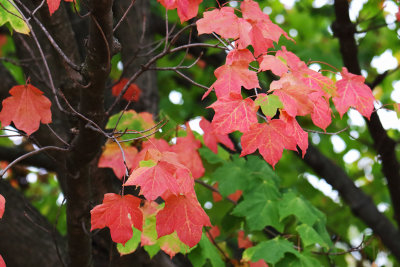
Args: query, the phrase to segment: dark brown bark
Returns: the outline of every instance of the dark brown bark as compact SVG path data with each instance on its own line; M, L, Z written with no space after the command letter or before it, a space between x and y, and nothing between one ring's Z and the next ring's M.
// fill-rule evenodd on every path
M394 213L394 218L396 221L398 226L400 226L400 166L396 156L395 147L396 149L396 142L389 137L383 127L375 111L367 122L368 128L374 141L374 146L382 162L382 171L387 180ZM355 31L355 25L350 21L349 14L349 3L345 0L335 0L335 8L336 20L332 26L333 31L335 35L339 40L341 53L344 65L351 73L361 75L361 70L357 55L358 48L354 37Z
M304 160L317 174L328 182L332 187L338 191L343 199L350 208L354 214L358 217L380 237L382 241L398 260L400 260L400 233L388 219L383 214L379 212L376 206L370 197L365 194L360 188L356 187L354 183L341 167L337 165L319 151L314 146L310 145L304 158Z
M6 200L6 206L4 215L0 222L0 253L4 259L8 267L29 267L44 266L53 267L63 266L61 260L66 261L66 242L48 221L24 198L22 194L13 188L5 181L0 179L0 191ZM57 253L56 243L59 250ZM61 259L58 256L59 252Z

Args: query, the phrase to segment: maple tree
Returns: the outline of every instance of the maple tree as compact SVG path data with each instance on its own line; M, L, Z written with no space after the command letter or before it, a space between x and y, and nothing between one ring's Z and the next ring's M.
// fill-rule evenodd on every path
M4 156L0 151L1 172L0 195L0 232L8 239L19 239L11 227L28 228L23 234L34 240L36 224L49 235L38 238L40 246L54 252L44 261L29 253L29 263L38 266L109 266L142 265L167 266L178 260L178 265L210 266L317 266L343 264L350 252L363 252L363 259L374 263L377 257L375 247L390 251L394 261L400 259L400 234L393 223L349 177L345 170L356 172L341 160L333 162L313 145L327 142L330 136L348 132L347 145L354 148L353 142L368 143L363 137L369 132L374 144L358 150L369 167L381 164L389 192L381 198L390 203L395 223L400 224L399 166L395 148L397 134L389 133L383 128L374 105L378 99L386 104L388 100L371 92L389 79L389 72L378 75L371 70L366 80L362 75L357 53L356 32L374 30L385 14L376 6L365 5L366 15L377 10L379 15L370 25L356 25L349 19L349 1L336 0L333 7L336 19L331 28L340 43L340 50L330 47L343 61L328 56L317 71L308 62L324 55L313 52L311 60L304 51L312 50L288 33L271 18L265 1L244 0L239 2L190 0L167 0L73 1L50 0L44 1L0 0L0 24L16 32L6 37L3 72L1 120ZM327 211L340 207L312 188L307 181L297 176L312 177L305 165L338 191L353 213L350 226L339 229ZM27 259L15 256L14 250L25 252L23 247L0 245L0 252L7 266L24 266ZM351 226L361 229L370 228L375 236L355 247L350 236ZM357 130L346 120L354 110L364 116L369 131ZM183 103L167 100L182 87L187 91ZM57 211L41 215L35 209L46 210L37 195L51 202L50 207ZM377 183L366 166L361 185ZM57 192L58 204L43 192L43 188ZM18 177L35 176L37 180L24 185ZM18 146L10 141L11 137L21 137L23 145ZM20 200L25 197L32 200L35 207ZM398 105L389 102L388 109L398 110ZM282 9L281 4L275 4L273 11ZM32 170L25 166L34 166L45 170ZM370 159L373 148L378 156Z

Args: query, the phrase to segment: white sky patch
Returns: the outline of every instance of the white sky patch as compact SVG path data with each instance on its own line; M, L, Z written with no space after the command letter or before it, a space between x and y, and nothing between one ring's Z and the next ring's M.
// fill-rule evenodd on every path
M333 32L330 25L327 27L327 32L328 30L329 34L333 36Z
M397 59L394 57L391 49L387 49L385 52L378 56L374 56L371 62L371 66L375 68L379 74L381 74L386 71L389 70L396 68L398 65Z
M232 2L229 2L229 5L234 8L236 8L238 6L238 2L234 1L230 1Z
M283 15L282 14L278 14L275 18L275 22L278 24L280 24L284 23L285 19Z
M289 35L294 38L297 37L298 33L299 32L295 29L290 29L289 31Z
M400 131L400 121L397 117L397 115L395 111L384 109L379 109L377 112L383 127L385 130L392 129L396 129Z
M64 198L64 196L61 192L58 196L57 200L56 201L57 205L61 206L61 203L62 205Z
M382 251L379 251L377 255L375 260L375 264L379 267L384 267L382 266L389 267L393 267L393 263L389 261L388 260L388 254L386 252Z
M359 138L359 132L358 132L354 130L350 131L351 138L352 137L355 139Z
M391 99L397 103L400 103L400 81L395 81L392 83L393 89L393 90L391 94Z
M389 209L389 204L387 203L382 202L377 205L377 209L381 212L384 212Z
M361 71L361 75L365 78L369 77L368 76L368 72L366 70L362 69Z
M178 91L174 90L172 90L169 94L169 98L170 102L176 105L182 105L184 103L182 95L182 93Z
M331 0L314 0L312 4L312 7L315 8L319 8L323 7L323 6L328 4L331 5L333 4L333 1Z
M196 117L194 118L189 121L189 125L193 132L194 131L195 131L202 135L204 134L204 132L201 128L199 124L201 119L201 117Z
M349 117L349 122L348 120L349 125L353 126L364 127L366 125L363 117L358 111L353 109L349 109L349 111L347 113Z
M297 0L280 0L280 2L284 5L285 9L292 9L296 1Z
M317 133L311 133L311 139L313 143L317 145L319 144L321 139L320 138L319 134Z
M173 137L170 141L171 144L176 144L177 140L177 137Z
M272 8L268 6L267 6L263 8L263 13L268 14L266 15L270 15L272 12Z
M361 155L359 151L355 149L353 149L349 150L343 157L343 160L348 164L350 164L356 161L360 158Z
M399 9L397 5L392 1L385 1L383 7L384 5L384 12L386 13L385 20L387 24L394 24L395 21L396 23L396 17L395 15L396 13ZM389 29L393 30L394 29L396 28L396 25L388 25ZM394 27L393 26L395 27L391 29L390 27Z
M211 209L213 207L213 203L209 201L208 201L204 203L204 208L207 209Z
M123 70L123 65L122 61L119 61L117 64L117 69L121 71Z
M346 148L346 144L341 137L337 136L338 135L334 135L330 137L331 142L333 146L333 149L335 153L339 153L343 152Z
M351 0L349 12L350 18L353 21L355 21L359 14L363 6L368 0L353 0L352 2Z
M339 195L337 191L333 189L331 185L328 184L325 180L321 179L320 179L316 176L306 172L306 173L303 174L304 176L307 180L312 186L320 191L325 195L333 200L334 202L339 203Z
M309 67L308 65L309 69L311 69L317 72L321 69L321 65L317 63L312 63L314 64L310 64Z
M29 183L34 183L36 182L38 177L36 173L29 173L26 178Z
M5 128L4 126L4 133L8 135L18 135L18 132L16 132L16 129L10 126L6 126ZM23 137L21 136L13 136L8 138L16 145L20 145L22 143ZM11 130L6 130L9 129Z

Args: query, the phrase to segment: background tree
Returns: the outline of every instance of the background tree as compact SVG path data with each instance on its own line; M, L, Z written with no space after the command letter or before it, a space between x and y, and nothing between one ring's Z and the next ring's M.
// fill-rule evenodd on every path
M398 263L400 256L400 241L398 227L400 221L399 168L396 145L399 135L392 125L382 125L380 113L393 114L385 109L396 110L397 68L381 72L371 65L375 56L394 48L398 41L398 25L393 21L397 6L393 1L371 1L363 5L357 17L350 21L348 1L342 0L320 6L314 1L301 1L289 7L277 1L258 1L262 10L294 38L296 43L281 38L278 47L285 46L310 65L334 80L336 71L345 66L350 73L367 76L366 81L380 103L369 119L362 120L355 110L350 111L340 119L338 112L326 132L321 132L308 117L300 119L301 126L309 132L311 142L304 157L286 151L274 171L258 156L238 157L241 151L240 134L236 131L217 148L217 154L204 146L198 149L206 172L196 182L196 195L216 228L207 228L199 244L190 251L187 246L170 240L138 249L132 254L121 256L125 252L119 244L119 252L111 239L108 228L91 231L90 210L103 202L104 194L121 192L121 181L111 169L98 167L107 140L116 142L117 137L129 139L140 137L129 145L144 149L145 135L153 135L179 145L191 133L181 125L190 120L193 129L201 115L211 121L212 112L204 108L214 102L212 95L200 102L202 95L215 80L212 72L225 63L226 49L218 35L197 35L196 18L180 24L176 10L168 11L156 1L135 0L66 2L50 1L15 1L15 7L6 0L1 0L2 34L1 99L9 98L9 91L14 85L30 83L41 90L51 101L52 124L43 125L33 133L10 128L1 137L0 160L9 163L18 160L3 170L0 191L6 200L5 213L0 222L0 252L8 266L124 266L129 264L163 266L208 264L214 266L257 263L281 266L343 266L377 262ZM153 125L142 116L128 122L130 127L118 128L115 121L126 120L123 115L111 116L130 109L149 112L160 123ZM117 89L127 90L128 86L120 85L124 78L135 83L141 91L132 88L134 98L126 99ZM262 91L268 89L276 74L269 71L258 74ZM200 14L209 8L227 4L204 0L200 7ZM125 248L130 252L136 249L140 233L133 232L134 242ZM330 197L318 190L329 188L328 183L340 197ZM162 252L157 253L160 247L169 254L183 252L172 259ZM137 191L125 186L125 194L139 195ZM130 157L127 151L126 163L130 168ZM238 3L232 1L231 6L239 8ZM200 127L207 133L204 121ZM140 132L123 132L127 129ZM344 149L338 149L338 141Z

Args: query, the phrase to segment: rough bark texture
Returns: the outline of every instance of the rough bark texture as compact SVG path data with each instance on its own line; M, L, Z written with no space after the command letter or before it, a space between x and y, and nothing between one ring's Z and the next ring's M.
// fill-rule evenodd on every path
M48 221L17 191L9 185L9 183L0 179L0 191L6 200L6 207L4 215L0 222L0 253L9 267L15 267L58 266L62 266L61 260L58 256L56 245L57 244L62 260L66 262L66 242Z
M304 158L304 160L319 176L324 178L330 185L340 193L340 195L346 203L351 209L354 214L358 217L380 237L382 241L398 260L400 258L400 234L391 222L381 213L378 210L371 198L364 193L360 188L356 187L353 181L348 176L345 171L328 158L318 151L314 146L310 145Z
M394 211L394 217L399 227L400 223L400 166L395 154L396 142L389 137L384 129L376 112L374 112L367 123L371 136L374 141L374 145L377 152L380 156L382 161L382 170L387 180ZM355 25L350 21L349 14L349 3L345 0L335 0L335 8L336 20L333 25L332 28L335 35L339 40L341 53L344 65L351 73L361 75L361 70L357 55L358 48L354 37L355 31Z

